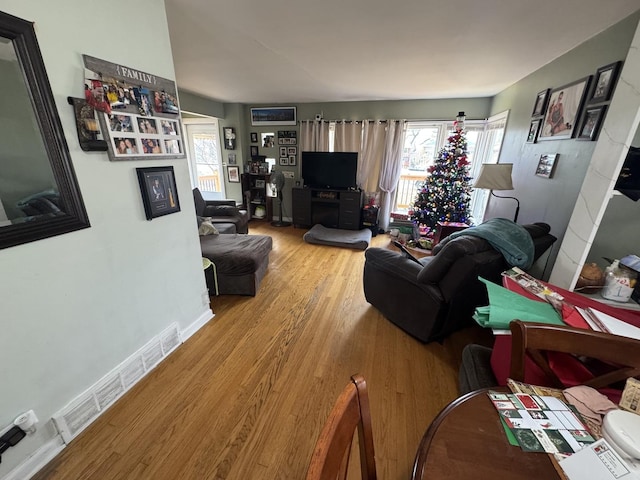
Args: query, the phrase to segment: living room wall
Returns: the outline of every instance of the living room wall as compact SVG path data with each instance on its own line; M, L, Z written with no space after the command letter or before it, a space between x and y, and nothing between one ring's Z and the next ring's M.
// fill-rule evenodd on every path
M105 152L82 152L78 143L72 108L67 103L67 96L83 97L83 53L168 78L175 78L164 4L155 0L113 0L99 9L124 14L93 16L94 7L81 0L58 0L54 7L46 0L3 0L0 10L33 22L92 228L0 250L0 269L3 279L0 295L2 333L0 337L2 393L0 397L0 430L4 430L22 412L33 408L40 420L39 430L2 454L0 479L33 455L41 457L60 443L50 417L175 321L183 330L204 316L211 317L203 273L187 164L185 160L139 161L110 162ZM181 212L146 221L135 168L171 164L175 170Z
M551 232L558 237L550 261L552 265L564 235L597 142L581 141L575 139L542 141L534 144L526 142L534 103L537 93L547 88L556 88L595 73L598 68L616 61L625 59L638 24L640 13L636 13L589 40L503 91L494 98L491 108L491 115L509 109L510 113L499 162L514 164L513 174L514 192L504 192L519 198L521 207L519 223L541 221L550 224L552 228ZM491 198L486 213L486 218L501 217L512 218L515 208L514 201ZM534 175L541 155L547 153L559 153L553 178L547 179Z

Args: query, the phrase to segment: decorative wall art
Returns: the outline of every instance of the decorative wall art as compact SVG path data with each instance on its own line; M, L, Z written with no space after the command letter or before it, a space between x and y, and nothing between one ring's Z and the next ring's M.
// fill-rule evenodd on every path
M529 143L536 143L541 123L542 123L542 118L536 118L538 119L533 119L530 124L529 130L526 142Z
M258 146L251 146L250 149L250 156L253 157L257 157L259 154Z
M294 130L290 131L277 131L278 141L278 145L297 145L297 131Z
M579 140L596 140L606 112L607 105L599 105L601 106L587 107L585 110L577 138Z
M257 143L258 141L258 136L257 132L252 132L251 131L250 136L251 143Z
M228 166L227 169L227 174L228 182L233 183L240 183L239 168L238 166Z
M580 111L581 111L591 78L591 76L586 77L551 91L548 105L540 131L538 140L549 140L568 139L572 138L576 130Z
M179 203L174 173L173 166L155 167L137 168L136 170L141 191L144 208L147 220L166 215L180 211Z
M95 109L87 103L86 99L78 98L68 97L68 102L73 106L76 122L78 137L81 149L85 151L107 151L108 146L102 135L96 115Z
M236 136L235 129L231 127L223 127L224 137L224 143L225 149L232 150L236 150Z
M593 91L590 96L587 103L590 104L594 104L604 102L610 100L614 89L622 62L620 61L599 68L596 72Z
M231 165L236 165L237 163L237 158L235 153L229 153L228 156L228 164Z
M270 148L274 147L275 143L274 138L275 137L273 133L269 132L270 133L263 133L261 134L262 144L263 148Z
M558 154L543 154L540 158L535 174L542 177L547 178L551 178L554 169Z
M181 136L179 109L175 82L127 67L88 56L83 54L85 69L85 101L96 110L101 129L106 141L110 160L129 160L175 158L185 158L184 142Z
M546 110L550 89L545 89L537 94L532 114L532 117L536 117L544 115Z
M296 107L263 107L261 108L251 108L251 125L256 126L285 125L296 125Z

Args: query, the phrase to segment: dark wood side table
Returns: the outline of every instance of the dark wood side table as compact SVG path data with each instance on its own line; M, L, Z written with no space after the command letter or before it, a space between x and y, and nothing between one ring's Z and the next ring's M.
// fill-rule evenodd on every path
M497 413L487 395L487 390L479 390L468 394L452 402L437 416L424 435L417 452L412 473L412 480L438 480L442 479L471 480L493 480L497 479L520 480L544 479L549 480L566 478L559 467L548 454L524 452L520 447L509 444ZM508 392L507 388L495 388L501 391Z

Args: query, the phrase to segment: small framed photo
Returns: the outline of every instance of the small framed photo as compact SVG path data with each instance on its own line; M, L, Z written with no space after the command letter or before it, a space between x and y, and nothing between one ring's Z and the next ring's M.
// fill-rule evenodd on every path
M608 101L611 98L622 62L618 61L600 68L596 72L593 91L587 103L592 104Z
M232 150L236 150L236 137L235 128L231 127L223 127L224 137L224 141L225 149Z
M147 220L174 213L179 212L180 208L173 167L167 166L165 167L156 167L136 168L139 183L145 212Z
M579 131L577 138L579 140L589 140L591 141L596 140L605 115L607 105L595 106L597 107L586 108Z
M280 147L279 151L280 153L280 157L284 157L287 156L287 147Z
M259 154L258 150L258 146L250 146L250 156L253 157L257 157Z
M289 167L290 166L295 166L296 164L296 156L294 155L289 155L288 160Z
M297 147L288 147L287 150L287 154L290 156L296 156L297 154Z
M257 143L258 141L258 133L256 132L252 132L251 131L250 136L251 143Z
M262 133L261 137L262 139L262 144L263 148L270 148L274 147L275 143L274 140L275 136L274 133L270 132L268 133Z
M289 131L277 131L278 141L278 145L295 145L297 142L297 131L293 130Z
M285 156L286 157L280 157L279 160L279 165L282 166L288 166L289 164L289 158Z
M542 118L538 118L531 121L528 134L527 137L526 143L536 143L541 123L542 123Z
M545 113L548 101L550 89L545 89L537 94L532 114L532 117L536 117L544 115Z
M235 153L229 153L228 156L228 164L231 165L235 165L237 164L236 155Z
M540 158L535 175L546 178L551 178L554 169L558 154L543 154Z
M263 179L256 179L255 182L255 187L258 188L264 188L266 184L266 181Z
M228 182L231 183L240 183L239 168L238 166L228 166L227 169L227 174Z

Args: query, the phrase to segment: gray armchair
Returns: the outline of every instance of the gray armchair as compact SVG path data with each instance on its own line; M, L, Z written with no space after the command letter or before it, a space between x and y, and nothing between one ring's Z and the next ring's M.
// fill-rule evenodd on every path
M249 215L247 211L239 209L236 205L236 201L231 199L215 200L205 200L198 188L194 188L193 193L195 205L196 215L202 217L210 217L211 221L214 225L218 223L233 224L235 227L235 233L248 234L248 229Z

